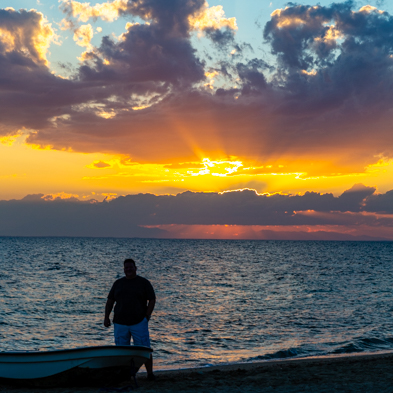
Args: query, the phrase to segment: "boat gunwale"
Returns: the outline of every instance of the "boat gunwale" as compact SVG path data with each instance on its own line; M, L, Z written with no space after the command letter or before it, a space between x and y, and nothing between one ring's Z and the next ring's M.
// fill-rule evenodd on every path
M149 352L150 355L153 351L151 348L142 346L122 346L109 345L105 346L98 346L74 348L45 351L24 351L4 352L0 352L0 363L10 362L14 363L15 362L22 363L31 361L34 357L38 361L46 362L49 361L75 360L81 358L78 356L72 357L73 354L88 358L89 357L93 358L100 357L109 357L138 356L138 354L133 352ZM68 359L61 358L61 355L69 355ZM52 355L56 359L49 360ZM119 352L111 354L110 351ZM49 359L45 360L45 358Z

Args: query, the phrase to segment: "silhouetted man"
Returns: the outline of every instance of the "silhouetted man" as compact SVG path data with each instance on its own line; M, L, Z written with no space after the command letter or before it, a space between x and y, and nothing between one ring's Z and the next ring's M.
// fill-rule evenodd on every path
M111 324L109 317L115 303L113 323L114 327L115 345L130 345L132 336L134 345L142 345L150 348L150 342L148 324L155 305L156 299L154 290L150 282L146 279L136 274L137 268L133 259L126 259L124 262L124 269L125 277L115 281L109 293L105 309L105 313L104 326L108 328ZM146 363L147 377L151 380L155 379L153 372L153 356Z

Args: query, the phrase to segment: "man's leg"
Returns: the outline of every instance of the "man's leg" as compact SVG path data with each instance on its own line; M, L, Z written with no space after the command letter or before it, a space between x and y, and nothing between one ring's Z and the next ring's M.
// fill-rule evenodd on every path
M153 375L153 357L151 353L150 358L145 364L146 369L148 376L148 378Z
M115 345L130 345L131 339L131 335L129 327L130 326L122 325L114 323L114 331Z
M138 324L130 326L131 333L133 340L134 345L138 345L145 346L150 348L150 340L148 326L148 322L146 318ZM153 357L154 356L150 355L150 359L145 363L146 370L148 375L148 379L154 379L153 368Z

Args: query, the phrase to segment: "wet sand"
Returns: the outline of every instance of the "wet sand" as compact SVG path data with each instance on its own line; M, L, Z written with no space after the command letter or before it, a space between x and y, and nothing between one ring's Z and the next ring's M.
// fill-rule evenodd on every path
M318 393L353 392L372 392L393 393L393 352L378 352L369 354L345 355L270 361L253 363L220 366L205 368L177 370L156 371L157 380L153 382L146 380L145 374L141 373L137 376L139 387L138 392L143 393L204 392L208 393L245 392L262 392L266 393L275 392L295 393L312 392ZM102 390L98 387L90 388L52 388L48 389L26 388L20 388L9 386L0 386L0 392L23 393L21 392L37 393L43 391L47 393L90 393L110 390ZM120 388L127 385L127 381L123 381L112 387Z

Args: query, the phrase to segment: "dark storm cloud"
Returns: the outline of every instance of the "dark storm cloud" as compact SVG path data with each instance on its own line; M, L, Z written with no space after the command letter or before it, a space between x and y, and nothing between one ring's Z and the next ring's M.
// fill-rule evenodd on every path
M41 58L37 52L36 37L43 32L43 16L34 10L30 11L1 10L1 29L11 35L15 41L13 47L9 48L7 36L0 38L0 101L2 105L0 111L0 132L8 134L24 127L37 130L46 141L39 139L39 143L58 147L56 134L61 138L69 132L73 134L66 146L80 150L100 150L93 140L102 133L92 131L88 138L90 149L84 141L81 146L77 140L86 138L81 133L85 123L96 123L106 129L108 125L104 117L98 117L96 109L97 105L108 111L130 111L133 106L150 105L160 99L174 87L187 89L194 83L204 79L203 62L196 57L196 52L190 42L188 16L199 10L205 2L197 0L193 1L166 1L164 7L162 2L147 1L129 2L127 13L149 19L151 23L145 25L131 24L118 43L108 37L104 37L100 46L85 56L87 61L69 81L52 75L42 54ZM145 95L143 102L132 100L131 95ZM138 114L133 114L125 119L123 125L131 120L134 115L138 121ZM47 33L54 33L50 26L46 24Z
M337 199L337 203L330 209L344 212L347 211L353 212L366 211L370 211L368 204L368 198L375 193L376 189L372 187L367 187L361 184L357 184L350 189L346 191L341 195ZM365 204L363 207L363 201Z
M217 45L217 47L226 50L229 44L235 45L234 34L233 30L232 30L228 28L224 29L220 29L208 28L204 30L205 34Z
M173 85L182 84L190 85L203 79L204 75L203 63L197 58L189 40L181 36L173 35L165 35L160 25L156 24L148 25L135 25L129 27L122 40L117 43L105 36L97 53L101 56L93 55L95 66L83 65L80 69L80 76L82 80L87 81L100 82L104 84L111 83L121 83L130 89L124 93L136 92L131 84L140 84L145 82L168 83ZM109 65L103 64L102 57L111 63ZM152 85L146 85L148 92Z
M0 201L0 236L117 236L166 237L165 231L152 228L142 228L147 226L175 224L196 225L271 225L277 226L300 225L328 225L349 226L360 225L393 227L393 217L386 215L377 215L366 212L380 211L388 204L391 210L392 191L379 195L371 188L358 185L336 198L331 194L307 193L303 195L259 195L253 190L234 191L221 194L185 192L177 195L164 195L160 196L149 194L130 195L103 202L90 201L85 203L74 199L63 199L45 200L42 195L30 195L21 200Z
M295 97L299 99L298 105L291 107L294 102L288 102L287 110L306 112L306 106L310 105L308 110L317 114L330 109L340 109L349 116L357 114L361 117L362 111L370 113L377 109L387 108L385 99L392 100L392 65L393 19L389 14L367 9L357 12L352 12L353 2L349 1L342 4L334 4L329 7L316 7L296 6L288 8L273 16L271 21L265 27L264 35L272 47L272 53L277 54L281 70L287 74L286 86ZM301 77L301 71L311 72L316 71L315 77ZM337 39L331 39L332 35L336 35Z
M262 70L268 68L268 66L263 60L257 59L253 59L246 64L238 63L236 67L237 71L239 77L242 82L242 94L248 94L253 91L260 92L267 87L267 82Z
M384 194L381 194L373 195L368 198L367 199L367 203L365 208L370 212L383 213L393 214L393 190L391 190Z
M42 15L33 11L22 10L18 12L11 9L2 9L0 13L0 48L0 118L1 125L0 130L1 134L9 134L29 123L34 129L47 126L48 113L53 115L59 112L50 104L63 87L70 84L68 81L61 81L48 72L43 54L38 50L36 43L37 36L49 39L51 31L44 31L41 25Z
M54 118L78 112L73 109L73 105L79 105L94 100L103 101L111 92L102 85L87 84L80 80L75 79L67 80L52 74L47 65L45 44L52 40L54 33L50 25L45 24L42 14L32 10L28 11L22 10L16 11L10 8L0 11L0 53L0 135L12 134L23 128L39 130L49 129L56 132L57 127L52 127Z
M334 4L329 7L312 7L304 5L293 5L282 10L276 11L272 14L272 18L266 25L264 29L264 38L270 42L273 54L278 55L283 67L305 70L315 65L317 61L322 62L327 59L332 51L337 48L336 40L326 40L326 35L329 31L329 25L334 21L350 24L351 20L352 9L354 4L351 0L340 4ZM314 40L319 37L319 41Z
M0 236L78 236L111 237L157 237L166 233L158 229L148 229L140 227L132 222L123 219L119 222L111 218L110 207L104 203L96 204L56 200L52 201L36 200L32 195L28 198L20 201L0 201L0 210L1 214L0 229ZM97 214L103 214L99 218Z
M119 9L119 13L124 16L137 16L149 22L143 25L137 24L128 25L128 31L122 35L120 42L116 42L108 37L104 37L100 46L88 56L94 64L86 64L80 68L80 77L84 80L100 80L104 85L119 82L123 84L148 82L159 83L162 93L166 91L171 87L181 84L182 89L204 79L204 63L196 55L196 50L191 46L190 33L192 29L189 18L203 11L205 0L168 0L164 2L160 0L139 0L137 1L128 1L126 9ZM215 41L224 42L233 39L233 33L228 29L220 29L209 27L205 32ZM62 7L72 21L72 3L63 3ZM130 88L124 92L125 96L131 92L142 93L142 91L134 91L130 85ZM150 84L144 94L149 92L149 88L158 91ZM167 83L167 89L162 88L162 83Z
M26 55L23 44L11 51L0 48L0 89L2 130L31 128L37 131L29 136L28 142L52 146L56 149L70 148L76 151L97 151L128 154L142 161L169 160L180 153L190 158L196 147L205 152L223 151L230 155L252 157L261 160L271 157L308 157L318 155L322 160L335 162L352 170L361 170L379 155L392 156L393 136L391 131L393 96L393 16L368 7L356 11L353 1L327 6L291 6L274 13L264 30L264 37L277 61L269 65L262 59L234 55L231 61L220 61L216 68L221 69L229 85L212 91L204 88L206 65L192 46L189 17L201 11L204 1L180 1L141 0L129 2L123 17L140 16L151 24L130 25L119 42L105 36L99 47L85 55L86 61L71 80L63 80L51 74L46 65L31 53ZM208 36L217 42L230 42L224 29L206 30ZM3 10L10 26L24 13ZM30 17L38 27L37 13L30 11Z

